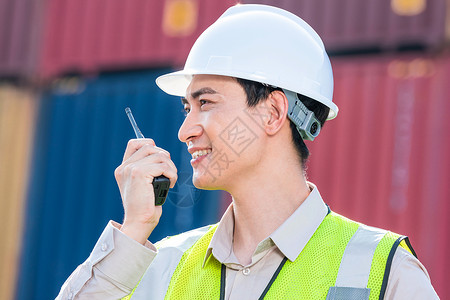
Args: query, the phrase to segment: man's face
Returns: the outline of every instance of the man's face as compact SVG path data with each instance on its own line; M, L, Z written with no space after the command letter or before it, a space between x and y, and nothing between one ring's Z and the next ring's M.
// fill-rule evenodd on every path
M254 170L259 158L262 140L261 138L263 131L252 113L254 108L248 109L245 92L235 79L230 77L211 75L195 75L186 91L186 97L182 101L187 114L185 120L179 130L178 136L181 141L186 143L192 156L191 164L193 168L193 182L196 187L204 189L219 189L230 190L239 182L243 181Z

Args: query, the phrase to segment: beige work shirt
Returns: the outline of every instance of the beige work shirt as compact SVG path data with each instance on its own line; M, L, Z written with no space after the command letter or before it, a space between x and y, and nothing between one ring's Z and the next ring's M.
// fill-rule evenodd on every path
M241 265L233 252L233 241L234 219L232 204L227 210L223 216L213 236L205 256L204 264L208 263L207 257L212 256L226 266L226 299L258 299L269 282L284 257L292 261L296 259L322 221L328 213L328 209L322 199L318 190L314 185L310 183L311 193L304 202L283 224L264 240L259 243L253 254L251 262L247 265ZM118 299L129 294L136 285L158 253L155 247L149 242L143 246L122 233L119 224L110 222L101 236L89 258L75 270L63 286L57 299ZM394 256L386 292L385 299L439 299L431 284L429 276L424 266L413 256L407 251L399 247Z

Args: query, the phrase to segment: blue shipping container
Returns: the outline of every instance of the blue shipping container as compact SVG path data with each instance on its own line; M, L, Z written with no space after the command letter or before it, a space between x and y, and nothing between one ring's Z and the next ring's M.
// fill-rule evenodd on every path
M17 285L16 299L54 299L65 280L76 267L86 259L107 222L111 219L122 222L123 210L119 192L113 174L116 167L120 164L128 139L135 137L124 109L127 105L131 108L143 134L154 139L159 146L168 150L179 171L178 183L169 193L160 223L150 238L152 242L167 236L218 221L220 192L200 191L192 187L190 157L185 145L177 140L177 131L183 120L182 106L176 98L168 96L158 89L154 82L156 77L171 70L156 70L101 75L97 78L71 78L60 80L40 99L40 109L36 133L27 203L25 228L19 278Z

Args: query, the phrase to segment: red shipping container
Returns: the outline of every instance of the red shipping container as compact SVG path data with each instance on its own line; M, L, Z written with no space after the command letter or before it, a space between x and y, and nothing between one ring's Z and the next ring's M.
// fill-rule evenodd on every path
M39 57L39 34L41 30L41 11L43 8L42 4L43 0L39 0L35 1L31 0L0 0L0 77L20 77L27 76L33 72L36 62Z
M98 72L99 70L141 68L170 65L177 68L183 65L190 48L200 33L211 24L229 7L236 4L238 0L166 0L162 1L135 0L131 1L105 0L90 1L86 0L68 1L46 0L0 0L0 76L39 76L47 78L73 72L80 73ZM432 48L439 48L445 42L446 6L445 0L428 1L424 0L405 1L397 0L323 0L247 1L242 2L270 4L284 8L302 17L314 27L323 38L328 51L332 53L380 49L396 49L400 47L417 46Z
M335 89L334 98L340 110L337 118L325 126L321 135L312 143L308 143L311 153L308 174L311 180L318 185L325 200L334 211L369 225L388 229L409 236L421 260L429 271L434 287L443 299L450 297L450 288L446 282L446 271L450 266L446 250L450 245L450 220L447 215L450 211L450 205L448 200L450 176L450 120L447 115L450 110L450 87L447 82L450 77L450 55L435 58L420 56L376 57L332 60L335 77Z
M204 0L171 0L159 1L137 0L129 1L107 0L98 0L94 1L86 0L68 1L48 0L47 21L43 44L43 49L39 73L47 77L69 72L95 72L99 70L127 68L142 68L160 66L171 66L182 67L190 49L196 38L230 6L236 4L235 0L218 1Z
M313 27L323 39L328 52L353 52L363 50L390 50L405 47L425 47L436 48L441 46L445 41L446 15L446 0L414 0L410 1L394 0L288 0L281 1L270 0L243 0L242 3L257 3L277 6L285 9L301 17Z

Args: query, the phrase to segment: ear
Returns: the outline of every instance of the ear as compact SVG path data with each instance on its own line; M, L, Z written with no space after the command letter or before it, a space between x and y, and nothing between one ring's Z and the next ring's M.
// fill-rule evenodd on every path
M264 103L267 113L267 118L265 122L265 130L268 135L274 135L281 130L281 129L286 122L287 115L289 104L288 106L288 101L285 95L282 91L274 91L269 95Z

